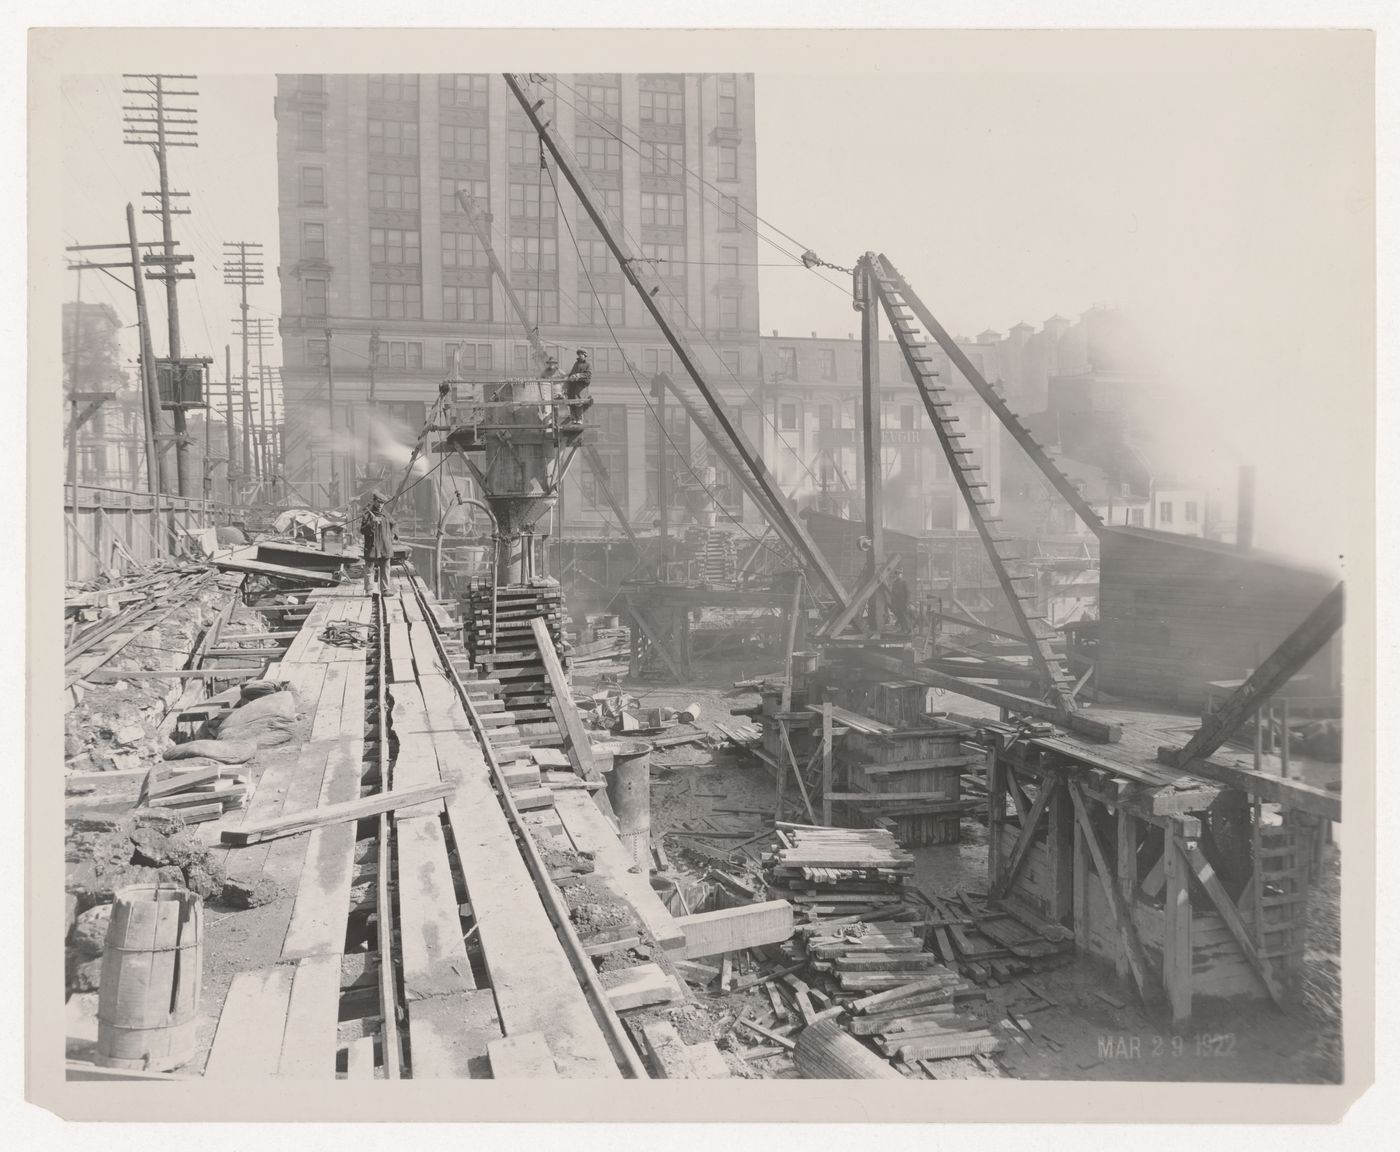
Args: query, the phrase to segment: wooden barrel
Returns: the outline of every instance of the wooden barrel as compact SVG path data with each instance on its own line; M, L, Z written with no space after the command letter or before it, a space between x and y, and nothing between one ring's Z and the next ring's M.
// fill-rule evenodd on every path
M102 964L98 1008L98 1064L110 1067L171 1071L193 1058L202 976L203 898L179 886L135 886L119 890L115 896Z

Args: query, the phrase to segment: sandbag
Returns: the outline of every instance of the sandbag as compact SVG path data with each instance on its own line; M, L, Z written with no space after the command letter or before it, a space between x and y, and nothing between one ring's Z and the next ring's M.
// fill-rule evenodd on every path
M285 690L289 690L285 682L265 679L255 679L244 682L236 691L238 699L245 703Z
M297 714L295 697L289 692L276 692L270 695L251 700L227 713L211 718L221 738L238 729L263 720L275 718L294 722Z
M166 761L203 757L226 764L239 764L247 762L256 754L257 746L253 741L205 739L200 739L172 745L165 750L163 757Z
M276 747L290 742L294 737L295 722L281 717L265 717L238 727L230 731L220 731L216 738L220 743L251 742L259 748Z

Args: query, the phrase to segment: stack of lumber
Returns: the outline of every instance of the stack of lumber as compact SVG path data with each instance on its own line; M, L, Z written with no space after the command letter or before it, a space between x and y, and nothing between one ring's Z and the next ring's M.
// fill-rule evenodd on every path
M1010 902L989 903L984 896L961 890L954 899L919 893L935 917L930 924L930 940L942 960L976 982L993 986L1006 983L1017 976L1059 965L1073 949L1071 932Z
M914 893L907 886L915 864L912 855L900 847L892 834L883 828L861 829L823 828L779 822L777 826L781 846L770 858L773 889L813 916L892 918L908 911Z
M468 595L464 616L464 641L470 662L487 678L500 684L496 695L530 744L558 744L562 742L549 702L553 695L530 622L542 618L563 664L565 648L563 600L558 584L550 581L517 585L489 586L473 588Z
M913 1075L912 1065L957 1057L988 1055L1000 1051L1005 1045L983 1021L958 1011L957 1001L966 984L955 973L943 967L906 984L853 1001L843 1026L849 1034L873 1044L879 1052ZM933 1074L929 1068L923 1067L922 1072Z
M247 801L247 777L239 774L229 765L210 763L192 763L181 765L162 763L154 767L146 774L138 800L137 809L166 811L179 816L188 824L218 819L225 811L244 807Z

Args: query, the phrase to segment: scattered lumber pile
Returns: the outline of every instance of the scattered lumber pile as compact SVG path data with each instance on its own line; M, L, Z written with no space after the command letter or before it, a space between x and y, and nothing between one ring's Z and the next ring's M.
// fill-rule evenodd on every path
M136 806L137 812L157 810L179 816L184 823L189 824L218 819L224 812L244 807L247 801L248 779L226 764L203 762L188 762L184 764L164 762L153 766L145 776Z
M992 904L982 895L960 890L955 900L919 892L935 917L929 924L931 942L942 960L977 983L993 986L1011 981L1014 977L1059 965L1074 950L1071 932L1010 902Z
M770 857L774 888L813 916L916 918L915 895L908 885L913 869L913 856L899 846L893 835L885 829L838 829L778 822L777 835L782 846Z

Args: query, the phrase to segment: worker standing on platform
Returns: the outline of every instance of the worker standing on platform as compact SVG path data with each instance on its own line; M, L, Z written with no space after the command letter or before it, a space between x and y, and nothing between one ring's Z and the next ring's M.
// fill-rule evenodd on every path
M896 568L891 579L889 590L889 606L898 627L905 633L913 633L912 622L909 612L910 602L910 591L901 569Z
M376 492L371 495L370 503L361 520L361 527L364 561L364 587L366 595L371 593L371 573L377 577L378 588L381 595L389 590L389 568L393 553L394 525L387 508L380 493Z
M571 431L580 430L582 413L593 403L588 394L591 381L591 368L586 349L580 348L576 354L576 359L565 379L565 397L571 401L578 401L570 404L570 419L568 427Z

